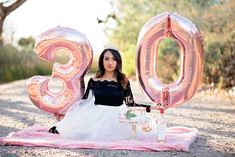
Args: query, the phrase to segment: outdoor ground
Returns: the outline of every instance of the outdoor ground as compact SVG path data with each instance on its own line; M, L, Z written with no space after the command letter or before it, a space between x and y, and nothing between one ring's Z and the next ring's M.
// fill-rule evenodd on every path
M112 157L116 156L141 157L151 157L155 156L164 157L176 156L183 157L201 157L205 156L214 157L221 157L235 156L235 94L230 92L219 93L215 91L208 90L199 92L188 102L176 108L167 109L166 115L168 122L168 127L173 126L184 126L197 128L200 132L199 136L196 139L190 146L189 152L180 152L172 151L162 152L140 151L119 151L105 150L83 149L66 149L43 147L33 147L11 146L0 146L0 157L12 157L25 156L23 157L40 156L44 157L49 156L57 157L66 156L79 156L92 157L97 156ZM10 83L0 85L0 136L6 136L8 133L20 130L24 128L28 128L36 123L40 123L51 127L56 121L52 115L40 110L34 105L32 103L28 97L26 86L27 80L21 80ZM136 80L131 80L132 89L136 101L149 101L139 88ZM157 119L158 113L155 111L150 114ZM49 85L52 89L58 89L58 86ZM85 78L86 82L89 78Z

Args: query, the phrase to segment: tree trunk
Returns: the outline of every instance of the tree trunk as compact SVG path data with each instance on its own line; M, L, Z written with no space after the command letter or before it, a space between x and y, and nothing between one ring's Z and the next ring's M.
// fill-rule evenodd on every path
M8 6L3 6L4 2L1 2L0 5L0 46L4 45L3 44L3 37L2 39L3 27L4 21L9 14L15 10L25 2L28 0L17 0L17 1Z

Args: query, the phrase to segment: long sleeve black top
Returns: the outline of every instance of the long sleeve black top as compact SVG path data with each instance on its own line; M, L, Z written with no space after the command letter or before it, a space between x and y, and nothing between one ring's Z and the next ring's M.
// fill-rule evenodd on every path
M114 81L110 81L104 80L105 81L98 80L94 80L91 78L88 83L88 85L85 93L83 97L83 99L87 99L88 96L90 91L92 90L95 98L95 102L93 102L97 105L119 106L121 106L124 101L126 105L129 106L134 106L145 107L147 112L150 112L150 106L148 105L139 104L135 103L131 89L130 82L128 81L127 87L124 89L119 82Z

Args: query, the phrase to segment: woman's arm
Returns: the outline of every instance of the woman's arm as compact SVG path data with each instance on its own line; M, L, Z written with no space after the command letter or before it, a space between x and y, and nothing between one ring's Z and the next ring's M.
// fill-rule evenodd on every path
M133 107L135 106L140 107L144 107L146 108L146 112L150 112L151 110L151 106L149 105L135 103L131 89L130 82L128 81L126 89L124 89L124 100L126 105L129 106Z
M93 88L93 81L91 77L90 80L89 79L87 87L85 93L86 94L84 94L82 99L87 99L89 95L90 90L94 89Z

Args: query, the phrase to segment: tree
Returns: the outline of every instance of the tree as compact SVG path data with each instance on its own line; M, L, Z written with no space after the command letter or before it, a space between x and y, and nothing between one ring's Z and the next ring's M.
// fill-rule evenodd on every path
M9 5L7 6L4 5L11 3L9 2L14 0L5 0L7 1L0 2L0 46L4 45L3 44L2 34L3 30L3 25L4 21L9 14L15 10L25 2L28 0L17 0Z
M205 71L204 79L206 83L210 84L214 84L218 89L234 87L235 85L235 39L235 16L234 18L235 10L235 1L228 0L227 1L223 1L220 5L216 5L211 7L207 9L202 17L202 21L204 21L202 26L205 30L207 28L206 36L205 59L205 68L204 73Z
M171 0L163 0L159 1L147 0L120 0L115 2L115 13L116 26L112 31L110 37L109 35L110 41L118 45L121 50L123 56L124 72L130 75L135 74L135 54L138 34L142 26L152 17L166 11L172 12L176 12L180 15L192 21L200 30L204 39L205 48L204 59L204 83L214 83L215 86L223 88L231 87L235 86L235 72L234 68L235 62L235 19L235 0L177 0L179 1ZM178 66L177 51L176 43L167 41L158 48L159 63L157 66L161 67L157 70L164 80L171 82L177 78L179 69L174 67ZM171 78L167 77L170 75Z

